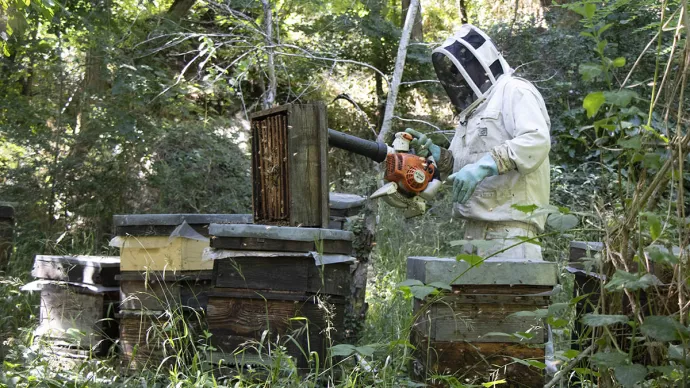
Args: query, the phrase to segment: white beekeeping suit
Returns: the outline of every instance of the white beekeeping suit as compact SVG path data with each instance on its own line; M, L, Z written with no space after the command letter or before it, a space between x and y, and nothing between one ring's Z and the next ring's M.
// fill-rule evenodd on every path
M483 248L478 243L474 250L483 257L521 241L516 236L533 237L543 230L547 216L533 216L517 209L512 205L536 205L540 207L548 205L550 192L549 158L550 144L550 120L543 100L537 89L526 80L513 76L510 68L488 36L474 26L465 25L433 52L432 58L438 76L459 115L459 124L448 151L441 149L438 166L455 180L455 211L466 219L465 239L497 240L492 248ZM541 247L526 243L496 255L498 257L533 260L541 260Z

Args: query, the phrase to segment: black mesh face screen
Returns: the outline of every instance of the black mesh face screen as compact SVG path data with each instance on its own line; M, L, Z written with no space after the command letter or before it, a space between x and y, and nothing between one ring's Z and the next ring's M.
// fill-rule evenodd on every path
M450 59L442 53L433 53L432 60L438 78L445 90L449 98L457 113L459 113L472 103L476 98L473 91L464 78Z
M461 65L466 71L474 84L481 90L483 90L492 84L490 84L490 79L483 67L477 58L473 55L471 51L458 41L456 41L452 44L444 48L457 59ZM482 43L485 41L481 35L475 33L475 35L481 38ZM468 34L468 36L472 36L472 34ZM486 82L489 84L485 86Z

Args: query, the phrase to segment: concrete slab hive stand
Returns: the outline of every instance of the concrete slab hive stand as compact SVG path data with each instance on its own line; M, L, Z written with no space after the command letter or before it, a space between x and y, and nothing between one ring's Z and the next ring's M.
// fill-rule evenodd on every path
M307 370L310 361L304 356L315 350L323 366L329 344L325 329L330 326L329 334L336 344L344 331L343 327L346 298L350 293L350 274L352 233L338 230L257 225L214 225L209 228L212 239L212 247L206 254L214 261L213 288L209 295L207 317L212 344L219 351L213 354L213 363L238 364L271 362L271 354L264 354L261 362L258 354L246 345L261 341L265 330L270 331L265 341L280 342L294 359L300 370ZM321 302L331 304L333 315L329 317ZM263 349L271 348L264 344Z
M202 261L203 252L209 245L209 224L214 223L252 223L252 216L248 214L143 214L139 215L114 215L114 225L117 236L110 244L120 247L121 258L120 289L120 342L122 353L122 363L126 370L135 370L150 366L157 366L181 347L179 331L162 329L172 327L196 333L200 331L198 313L206 308L208 291L210 287L213 261ZM164 344L176 341L176 349ZM179 325L189 325L185 329Z
M329 222L328 209L327 150L328 139L327 118L325 105L321 103L300 105L296 104L289 104L251 114L252 175L254 219L256 223L288 226L327 227Z
M39 324L34 335L50 343L52 348L62 355L75 357L105 354L118 336L118 326L114 316L119 302L119 290L116 278L119 268L119 258L111 256L54 256L36 255L32 276L38 279L24 286L22 290L40 292Z
M13 247L14 223L15 221L14 210L13 206L0 204L0 271L6 270L8 265Z
M547 308L552 290L557 281L556 264L552 262L490 259L471 269L468 263L450 258L410 257L407 263L407 277L428 284L436 282L452 286L452 291L433 301L415 299L414 310L417 317L412 333L412 343L416 347L412 369L416 378L426 381L434 374L452 374L471 381L475 378L482 379L494 372L508 381L509 386L544 386L543 371L514 362L512 358L545 360L544 345L547 336L542 324L533 319L510 315L519 312ZM525 331L533 335L528 339L519 339L509 335Z

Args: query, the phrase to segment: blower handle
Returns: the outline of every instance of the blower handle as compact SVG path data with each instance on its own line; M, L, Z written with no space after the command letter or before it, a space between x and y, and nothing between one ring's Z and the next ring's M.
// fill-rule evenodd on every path
M388 146L384 143L377 142L363 139L337 131L332 129L328 129L328 139L329 145L338 148L360 155L361 155L380 163L385 161L388 151Z

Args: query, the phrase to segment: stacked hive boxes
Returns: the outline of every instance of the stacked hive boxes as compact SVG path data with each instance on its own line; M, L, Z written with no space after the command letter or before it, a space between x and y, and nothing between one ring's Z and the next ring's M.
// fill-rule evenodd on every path
M305 369L310 366L312 352L317 354L321 366L325 364L327 347L338 342L344 331L344 313L346 300L350 293L350 270L353 233L338 230L257 225L212 225L210 229L212 249L206 255L214 260L213 290L209 293L207 318L213 346L219 350L212 361L234 364L270 363L274 360L276 345L284 346L298 368Z
M118 333L117 322L113 319L119 298L117 276L120 264L119 257L107 256L52 256L36 255L32 274L37 280L24 286L24 291L40 291L40 322L35 334L51 343L53 349L56 353L78 357L89 357L93 355L101 355L107 351Z
M120 340L123 364L129 369L138 369L150 366L157 366L164 360L175 362L186 356L186 350L194 338L179 334L190 329L198 329L203 323L203 312L206 307L207 291L210 286L212 261L202 261L202 252L209 246L208 229L209 223L242 223L251 222L251 215L162 214L158 215L123 215L113 217L117 236L111 244L119 247L121 256L121 281ZM189 343L176 343L185 337Z
M498 379L505 378L510 386L540 386L544 384L544 377L541 370L514 361L515 358L544 360L546 333L541 322L515 313L547 308L550 302L550 295L557 280L556 263L549 262L491 258L476 266L452 258L410 257L407 263L407 278L426 284L444 284L452 288L452 292L445 293L439 298L415 299L415 311L416 321L412 331L412 343L415 347L413 367L414 374L424 382L436 375L450 373L465 376L469 381L496 373Z

